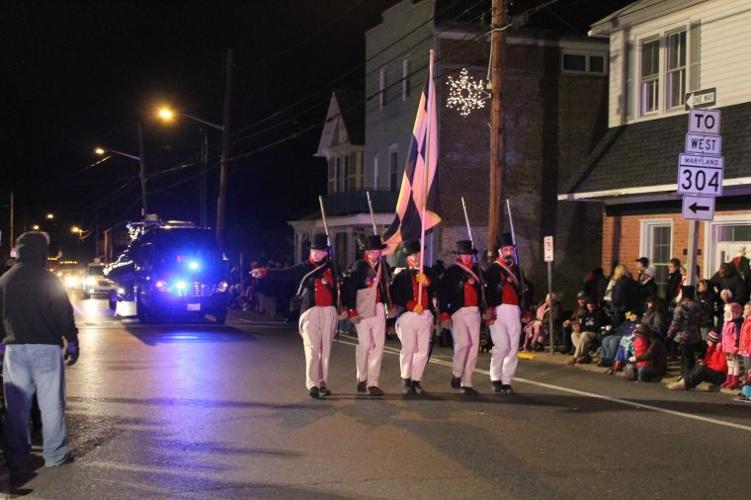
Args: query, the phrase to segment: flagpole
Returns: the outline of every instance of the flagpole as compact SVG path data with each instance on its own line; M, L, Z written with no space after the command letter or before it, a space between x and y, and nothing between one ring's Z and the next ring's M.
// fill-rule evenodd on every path
M424 185L422 205L421 230L420 244L421 244L420 264L419 273L424 274L424 260L427 206L428 191L429 185L430 153L430 140L432 133L431 125L432 103L434 90L433 79L433 65L434 51L430 48L429 55L429 69L428 92L426 96L427 111L426 126L426 155L424 169ZM417 303L423 309L422 298L423 285L420 281L418 289L418 294Z

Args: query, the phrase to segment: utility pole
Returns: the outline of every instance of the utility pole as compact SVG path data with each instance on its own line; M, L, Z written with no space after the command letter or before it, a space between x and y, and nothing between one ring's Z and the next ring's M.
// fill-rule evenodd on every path
M491 89L490 163L489 168L489 204L488 227L488 257L495 258L493 247L503 229L503 209L504 137L502 105L502 90L503 84L502 59L504 41L502 28L505 20L505 0L492 0L490 69L491 73L490 83Z
M206 130L203 126L200 130L202 135L201 140L201 173L199 181L199 201L200 227L207 227L208 222L207 203L207 193L208 189L207 184L208 154L208 140Z
M226 74L223 116L223 124L220 166L219 191L217 201L217 212L216 235L219 246L223 249L224 245L224 237L226 217L227 166L230 153L229 135L230 131L231 105L232 75L232 49L227 49L226 66Z
M11 251L15 243L14 238L14 192L10 192L10 210L9 233L9 248Z
M139 122L137 126L139 149L139 160L140 166L139 175L141 188L142 204L142 208L141 212L142 218L145 218L148 212L147 194L146 187L146 170L143 137L143 132L141 123Z

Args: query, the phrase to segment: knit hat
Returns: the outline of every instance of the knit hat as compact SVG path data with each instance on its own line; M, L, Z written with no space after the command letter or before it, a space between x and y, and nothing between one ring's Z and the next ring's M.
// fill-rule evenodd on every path
M721 341L721 337L719 333L713 330L708 333L706 340L715 344L720 342Z

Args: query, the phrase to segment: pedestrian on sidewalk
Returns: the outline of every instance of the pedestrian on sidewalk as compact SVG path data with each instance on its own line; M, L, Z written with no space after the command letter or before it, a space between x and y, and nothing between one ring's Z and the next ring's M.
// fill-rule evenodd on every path
M439 314L429 308L434 306L431 298L438 295L438 280L432 269L426 266L420 272L421 254L421 244L419 240L412 240L404 243L404 251L408 267L396 275L391 286L391 297L394 304L403 309L396 322L396 332L401 344L400 359L400 378L402 395L416 394L423 395L427 392L421 386L422 377L428 361L433 332L433 314Z
M375 396L382 396L384 392L380 389L379 384L385 339L387 314L390 307L388 302L391 273L389 266L381 257L386 246L378 235L371 235L365 240L363 258L352 264L343 286L343 304L347 308L350 321L354 324L357 332L358 344L356 351L356 363L357 391Z
M71 304L64 286L56 276L46 269L50 237L46 233L34 231L21 234L16 243L18 263L0 278L0 333L6 348L3 365L3 377L6 409L5 436L5 459L10 469L24 467L31 448L28 424L33 395L36 394L41 412L45 467L52 467L64 464L71 460L65 421L65 396L64 363L71 365L77 361L79 354L78 337Z
M707 347L704 358L679 380L665 386L670 390L689 390L706 381L713 385L718 386L724 383L726 379L727 369L727 364L726 357L720 346L721 339L720 334L715 331L710 331L706 338Z
M742 321L742 307L737 303L730 303L725 306L724 322L721 335L721 347L726 356L728 368L727 378L722 388L736 389L741 385L742 362L739 346Z
M478 394L473 387L472 379L478 356L483 309L483 291L479 267L474 262L477 251L469 240L459 240L457 244L457 261L445 271L440 284L440 291L441 327L451 329L454 349L452 378L450 384L453 389L459 390L465 395L473 396Z
M510 233L503 233L497 259L488 268L485 276L488 304L492 311L489 321L489 327L493 344L490 367L490 377L494 392L509 395L515 394L510 384L517 368L521 329L521 313L524 300L525 283L516 258L516 250Z
M325 234L315 234L311 242L308 260L297 265L282 269L257 268L252 271L252 276L256 279L267 279L269 283L291 282L297 285L296 299L299 303L300 317L298 322L300 334L302 338L305 356L306 387L311 398L320 400L331 394L328 383L329 362L332 342L336 333L337 319L346 317L346 313L341 316L337 310L339 292L335 278L335 270L329 254L328 239Z

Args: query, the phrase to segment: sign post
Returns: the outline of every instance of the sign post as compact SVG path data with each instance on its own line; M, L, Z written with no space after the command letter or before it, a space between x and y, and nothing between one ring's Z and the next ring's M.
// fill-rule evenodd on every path
M690 109L688 133L685 138L685 153L679 155L677 187L677 193L682 195L682 215L689 223L686 285L696 286L696 266L699 230L698 224L700 220L710 221L714 219L715 198L722 195L724 160L722 154L722 139L720 135L721 110L697 109L703 106L709 106L715 103L715 89L687 94L686 108Z
M555 354L555 335L552 309L553 305L552 296L553 291L552 284L552 266L554 259L554 240L553 236L544 236L544 260L547 264L548 299L549 301L548 307L549 329L549 341L551 354Z

